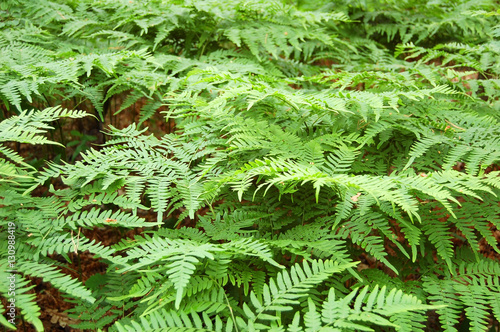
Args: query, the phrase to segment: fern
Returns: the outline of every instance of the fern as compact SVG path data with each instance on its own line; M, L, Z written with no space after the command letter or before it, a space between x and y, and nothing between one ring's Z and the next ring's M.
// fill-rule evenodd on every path
M416 1L396 3L389 1L239 1L93 1L87 0L26 2L9 0L1 4L0 55L0 114L0 215L2 267L9 262L9 228L16 238L17 313L38 330L44 330L32 278L41 278L46 286L59 289L73 307L67 311L77 329L120 331L287 331L457 330L469 324L471 331L487 331L499 323L498 247L499 143L499 17L495 1ZM83 257L93 257L106 272L69 274L68 268ZM97 144L88 145L84 137L101 130ZM427 319L428 309L436 313L440 326ZM0 292L3 298L9 298L4 278ZM2 317L0 323L11 330L15 326ZM38 144L52 144L53 150L37 149ZM87 115L96 117L96 124L84 121ZM112 230L112 239L96 241ZM82 132L69 138L75 127Z

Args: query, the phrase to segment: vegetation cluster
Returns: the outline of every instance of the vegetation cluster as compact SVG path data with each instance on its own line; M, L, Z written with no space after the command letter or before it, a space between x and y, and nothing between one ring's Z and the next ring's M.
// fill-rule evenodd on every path
M0 2L0 292L3 313L9 304L10 270L15 267L17 321L0 314L0 323L6 330L32 326L38 331L52 330L43 320L49 310L36 300L45 288L57 288L71 306L64 314L76 331L498 331L500 316L500 177L500 12L497 0L345 0L36 0L7 0ZM99 265L103 270L85 273L81 267L85 259ZM101 234L115 234L109 242Z

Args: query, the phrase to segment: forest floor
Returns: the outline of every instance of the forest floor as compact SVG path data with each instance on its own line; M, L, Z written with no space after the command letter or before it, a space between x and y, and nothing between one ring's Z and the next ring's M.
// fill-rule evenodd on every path
M74 329L69 326L79 321L69 317L65 310L71 309L74 305L66 299L64 295L48 283L43 282L41 278L30 278L35 286L31 291L37 298L37 302L41 309L41 320L46 331L80 332L84 330ZM107 265L94 258L92 254L88 252L78 254L70 253L71 264L67 262L65 258L60 255L50 256L65 265L62 272L85 283L87 279L98 273L106 274ZM142 233L143 229L135 229L127 231L122 231L115 228L96 227L92 229L81 230L87 238L107 246L117 243L124 238L132 238ZM89 117L84 119L73 120L62 124L61 132L56 129L55 133L70 133L73 129L86 134L97 136L96 142L87 145L97 149L105 141L98 129L98 122L93 118ZM28 160L51 160L62 152L47 145L42 148L32 145L23 144L12 147ZM112 116L112 124L107 117L101 127L106 127L110 124L117 128L124 128L133 123L137 123L140 109L143 105L139 102L131 108ZM158 112L157 115L145 123L151 134L156 135L171 131L174 127L173 123L166 123ZM370 268L383 269L386 273L393 274L392 271L376 260L364 254L359 259L358 270ZM480 253L487 257L500 261L500 255L482 239L479 243L480 247ZM138 210L139 216L149 221L155 221L157 214L149 211ZM34 327L27 323L21 322L18 326L18 331L29 332L35 332ZM438 317L431 312L429 318L430 327L434 326L439 331ZM32 194L42 196L47 195L48 187L40 187ZM455 238L454 243L457 248L465 243L465 239ZM66 147L65 156L72 156L75 147ZM500 230L493 228L493 234L500 244ZM63 189L65 185L61 181L53 184L56 189ZM390 254L392 250L389 240L386 244L386 250ZM111 110L117 110L120 102L111 105ZM72 137L65 137L63 141L69 142ZM496 331L500 331L497 326Z

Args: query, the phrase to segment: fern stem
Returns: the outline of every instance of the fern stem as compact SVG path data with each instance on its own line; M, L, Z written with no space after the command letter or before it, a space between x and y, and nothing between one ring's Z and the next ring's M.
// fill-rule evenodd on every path
M204 52L205 48L207 44L207 43L206 41L203 45L200 53L198 59L202 59L201 58Z
M236 318L235 318L233 310L231 306L228 298L224 289L223 288L223 293L227 304L230 311L230 312L236 332L240 332L239 331L236 321Z

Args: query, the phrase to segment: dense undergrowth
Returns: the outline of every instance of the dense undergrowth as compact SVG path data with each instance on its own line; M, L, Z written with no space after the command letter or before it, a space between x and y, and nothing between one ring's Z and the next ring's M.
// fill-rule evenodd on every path
M500 235L498 163L500 159L500 14L498 1L300 1L296 3L271 1L183 0L172 1L100 0L28 1L7 0L0 3L0 98L2 102L0 177L0 290L4 312L9 302L9 270L16 270L16 324L29 323L43 331L33 280L39 278L65 294L74 307L68 311L73 328L88 331L437 331L498 331L500 316ZM82 281L67 273L67 265L87 250L108 268ZM90 230L100 233L110 228L135 229L136 235L109 246L86 237ZM109 124L136 105L142 106L138 119L121 129ZM78 130L69 135L70 124L90 119L100 136ZM168 124L168 130L153 132L145 126L156 117ZM35 156L22 153L28 144L53 145ZM1 315L2 326L14 329L7 315Z

